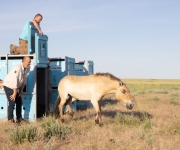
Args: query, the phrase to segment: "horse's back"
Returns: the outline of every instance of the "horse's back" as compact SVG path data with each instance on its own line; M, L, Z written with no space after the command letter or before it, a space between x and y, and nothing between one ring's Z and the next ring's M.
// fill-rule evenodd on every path
M60 93L60 95L63 94L69 94L76 98L77 99L81 100L82 99L87 100L85 99L90 100L92 91L94 91L94 88L97 86L94 86L94 80L93 75L89 75L91 76L67 76L62 79L59 84L58 89Z
M60 84L64 82L72 83L77 84L85 83L90 82L91 82L91 83L95 80L94 75L89 75L91 76L65 76L60 82Z

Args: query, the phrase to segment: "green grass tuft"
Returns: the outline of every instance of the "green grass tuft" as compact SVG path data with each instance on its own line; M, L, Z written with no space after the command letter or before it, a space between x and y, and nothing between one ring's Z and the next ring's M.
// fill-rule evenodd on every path
M52 136L56 136L58 138L62 140L66 138L66 136L72 132L71 127L67 126L63 126L59 123L60 122L53 117L54 116L50 116L48 117L44 117L43 120L42 127L45 131L44 136L47 138L51 138Z
M170 101L170 105L171 104L175 106L179 105L179 101L178 103L177 99L172 98Z
M19 144L23 142L25 141L23 140L28 140L30 143L37 135L37 127L33 127L32 126L28 127L25 128L24 126L23 128L19 127L13 130L11 130L10 136L10 140L15 144Z

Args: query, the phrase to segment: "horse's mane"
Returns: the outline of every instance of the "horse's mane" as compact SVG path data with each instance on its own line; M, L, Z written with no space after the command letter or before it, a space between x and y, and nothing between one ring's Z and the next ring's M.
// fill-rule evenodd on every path
M107 72L108 73L96 73L95 76L103 76L109 78L109 79L119 81L120 84L123 85L125 84L121 81L122 80L118 78L113 75L112 74Z

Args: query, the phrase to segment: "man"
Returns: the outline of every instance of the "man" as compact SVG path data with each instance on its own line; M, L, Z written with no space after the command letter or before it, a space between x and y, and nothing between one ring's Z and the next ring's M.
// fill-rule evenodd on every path
M9 123L13 123L15 122L14 119L13 112L15 104L16 104L16 120L17 118L16 122L19 123L23 122L21 111L22 111L22 96L23 90L26 84L27 78L29 74L30 70L30 66L31 60L29 56L25 56L22 61L22 63L18 64L12 68L12 69L7 75L4 80L3 84L6 95L7 98L9 103L8 108L8 119Z
M23 29L23 31L20 36L19 41L19 47L12 44L10 46L10 54L16 55L19 54L28 54L28 27L29 21L33 23L36 28L41 36L43 35L43 31L42 33L40 26L40 22L42 21L43 17L41 14L36 14L34 18L34 19L31 20L31 19L27 21Z

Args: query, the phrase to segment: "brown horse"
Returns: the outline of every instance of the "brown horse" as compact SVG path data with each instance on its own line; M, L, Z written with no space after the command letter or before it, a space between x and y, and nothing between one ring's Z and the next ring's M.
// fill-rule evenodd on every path
M64 122L63 115L63 106L66 105L67 109L68 109L71 116L73 116L73 112L69 104L77 99L80 100L90 100L93 105L95 109L97 114L95 120L96 124L102 125L101 112L100 106L99 105L99 101L106 95L110 94L114 94L116 95L116 99L120 101L123 105L125 105L127 109L132 109L134 105L131 100L130 92L127 88L126 86L120 79L109 73L96 73L96 74L88 76L67 76L62 79L59 83L58 88L59 95L56 101L55 115L57 116L58 109L59 107L60 117L61 121Z

